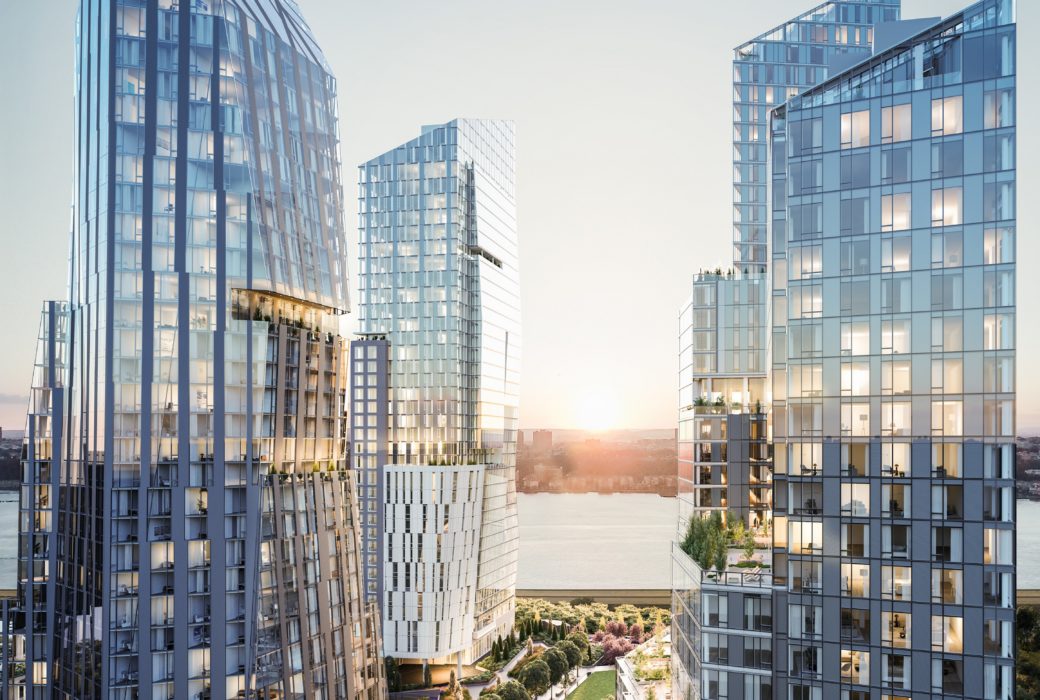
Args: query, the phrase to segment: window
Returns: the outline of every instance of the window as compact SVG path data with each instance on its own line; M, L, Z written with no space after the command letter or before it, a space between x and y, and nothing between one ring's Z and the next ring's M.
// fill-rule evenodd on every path
M882 231L891 231L906 230L911 227L911 194L907 193L883 195L881 199L882 215L881 225Z
M907 401L883 402L881 406L882 412L882 434L888 436L910 435L911 431L911 403ZM892 363L895 364L906 364L904 363Z
M939 616L932 616L932 649L950 653L963 653L963 619L959 617Z
M932 401L932 434L941 434L947 436L958 436L963 435L963 405L961 400Z
M983 166L984 172L990 173L1013 169L1015 165L1015 140L1013 134L1002 133L991 135L985 135L983 143Z
M822 233L823 223L823 207L821 203L808 203L810 204L793 205L789 208L791 219L791 240L796 241L805 238L816 238Z
M963 542L962 529L958 527L932 527L932 538L933 560L939 562L945 562L958 563L962 561L962 546Z
M857 518L867 518L870 514L870 484L841 484L841 515L851 516Z
M850 683L866 685L869 684L869 652L856 650L849 650L843 649L841 652L840 664L842 681Z
M864 321L860 322L844 322L841 326L841 347L842 355L850 355L857 356L870 354L870 327L869 322Z
M984 127L988 129L1007 127L1014 125L1014 92L1010 89L1002 89L986 92L984 98Z
M869 110L863 110L841 115L841 145L842 149L862 147L870 145L870 115Z
M911 391L911 362L907 360L903 361L896 361L886 360L881 363L882 381L882 394L889 395L908 395Z
M863 524L842 524L842 547L841 552L843 556L856 557L870 557L869 538L869 527Z
M962 224L962 189L958 187L932 191L932 226L953 226Z
M932 359L932 388L934 392L955 394L963 392L963 361L959 359Z
M1015 216L1014 195L1015 191L1013 183L1008 182L984 183L983 200L983 212L984 222L1011 220Z
M870 280L865 280L841 281L840 288L840 308L842 314L853 315L865 315L870 313Z
M906 518L910 517L911 511L911 505L910 498L911 486L903 484L883 484L882 489L882 503L883 515L894 518Z
M841 188L865 188L871 186L870 152L865 152L842 156L840 164L841 174Z
M822 119L816 118L792 123L789 128L791 148L791 154L797 156L809 151L822 148Z
M933 99L931 109L931 123L932 135L949 135L962 133L962 107L963 101L961 96L950 97Z
M868 396L870 393L870 366L869 362L855 362L853 363L844 363L841 367L841 380L842 384L841 389L843 396Z
M842 274L862 275L870 273L870 240L857 240L840 243L841 269ZM816 271L820 271L818 265Z
M963 277L961 273L946 273L944 274L933 274L931 281L931 300L932 308L938 310L957 310L963 307Z
M959 267L963 265L963 235L959 230L942 234L932 235L932 267Z
M911 181L912 164L911 156L912 150L908 147L903 147L883 151L881 162L881 178L882 184L899 184Z
M772 601L770 597L754 596L749 595L745 599L745 630L769 631L772 629Z
M900 600L911 600L912 569L908 567L883 565L881 570L882 582L881 594L885 599Z
M841 590L842 594L852 597L869 597L870 593L869 576L870 568L868 564L842 564L841 568L842 576L842 583Z
M963 319L959 316L932 318L932 350L941 350L947 352L957 352L963 350Z
M840 227L841 233L855 235L867 233L869 228L869 207L870 201L868 197L856 197L841 200L840 209Z
M865 437L870 435L870 403L855 403L841 405L841 430L843 435L847 435Z
M882 272L902 272L909 271L911 267L911 238L907 235L882 239Z
M936 569L932 570L932 601L955 605L963 604L963 572L959 570Z
M984 325L984 350L1009 350L1015 347L1014 331L1014 322L1011 314L986 314L983 319Z
M912 112L910 103L882 108L882 144L910 140L912 136Z
M954 139L932 144L932 178L949 178L962 176L963 172L964 149L962 139Z
M910 352L911 326L909 320L886 320L882 322L882 354L900 354Z

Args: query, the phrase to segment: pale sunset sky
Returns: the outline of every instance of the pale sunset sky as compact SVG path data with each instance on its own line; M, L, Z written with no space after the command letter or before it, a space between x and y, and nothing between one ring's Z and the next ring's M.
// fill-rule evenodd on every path
M421 125L465 116L514 119L518 134L518 188L523 313L521 427L584 428L593 412L607 428L669 428L677 422L677 309L689 294L690 274L702 267L726 266L731 257L731 64L733 47L811 7L815 0L495 0L298 0L339 81L340 126L350 270L356 272L356 165L417 135ZM0 257L4 341L0 346L0 427L23 429L40 306L44 299L65 297L73 156L73 49L76 0L0 1L0 204L3 253ZM1018 423L1020 433L1040 433L1040 373L1030 360L1040 346L1040 314L1030 302L1040 296L1040 276L1030 268L1040 258L1034 193L1040 181L1038 133L1029 117L1038 110L1040 51L1036 39L1040 2L1020 1L1018 114L1019 220ZM903 18L947 15L969 4L966 0L903 0Z

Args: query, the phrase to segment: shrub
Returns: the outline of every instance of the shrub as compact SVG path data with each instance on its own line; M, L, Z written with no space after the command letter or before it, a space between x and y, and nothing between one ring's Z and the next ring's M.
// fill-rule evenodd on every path
M499 686L496 690L497 695L503 700L531 700L531 696L525 687L515 680L512 680ZM483 697L487 700L488 695Z

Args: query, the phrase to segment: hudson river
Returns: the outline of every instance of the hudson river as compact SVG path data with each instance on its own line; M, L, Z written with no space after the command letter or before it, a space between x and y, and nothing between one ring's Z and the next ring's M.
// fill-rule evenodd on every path
M518 588L529 589L577 588L582 589L636 588L663 589L670 586L670 541L675 530L676 499L641 494L520 494L519 499L520 540ZM1040 588L1040 501L1018 501L1018 584L1020 588ZM0 589L14 588L16 577L17 492L0 490Z

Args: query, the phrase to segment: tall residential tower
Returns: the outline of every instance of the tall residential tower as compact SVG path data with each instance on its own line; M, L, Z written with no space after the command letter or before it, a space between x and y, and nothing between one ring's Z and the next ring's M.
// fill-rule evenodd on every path
M295 2L288 0L83 0L79 5L76 96L77 171L68 300L45 305L25 443L17 602L24 625L25 696L32 698L377 698L383 695L377 624L361 597L357 504L349 463L345 416L346 340L338 334L338 315L348 310L337 134L336 84Z
M822 4L736 47L733 62L733 265L739 269L764 266L767 261L768 186L767 163L769 111L800 91L824 80L835 62L847 62L868 56L874 41L874 25L899 20L901 0L834 0Z
M1015 141L1015 21L1013 0L984 0L944 20L916 20L875 27L873 55L832 63L827 79L779 104L769 116L769 229L768 400L773 519L735 548L711 526L683 530L675 556L674 623L676 691L683 698L898 700L939 697L1002 700L1014 697ZM745 431L731 432L740 408L716 383L735 391L730 368L719 364L707 383L702 374L741 338L726 326L740 317L728 306L738 302L743 274L696 277L692 303L682 314L680 474L689 473L690 513L719 511L731 522L755 514L754 490L743 491Z
M774 113L772 127L774 267L773 412L776 497L773 564L776 592L776 693L818 700L840 694L853 698L956 697L1003 700L1014 695L1015 181L1015 21L1013 0L984 0L949 18L918 27L885 49L788 102Z
M489 651L494 640L512 630L517 553L515 472L520 354L520 327L513 126L511 122L461 119L423 128L420 136L360 166L360 337L351 347L351 423L363 513L366 592L382 606L385 654L401 659L469 662Z

